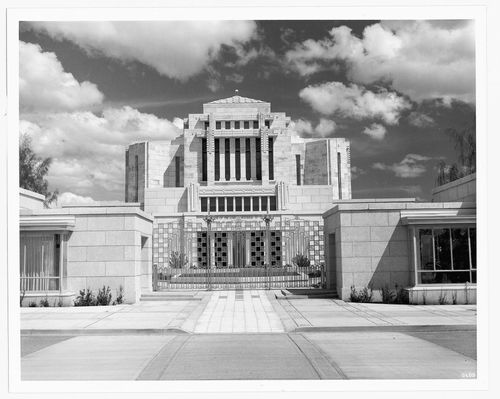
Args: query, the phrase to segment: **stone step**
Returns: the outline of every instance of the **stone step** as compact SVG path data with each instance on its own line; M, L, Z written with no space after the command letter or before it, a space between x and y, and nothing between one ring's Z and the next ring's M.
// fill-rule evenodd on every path
M323 299L338 298L338 294L337 294L336 290L328 289L284 289L280 291L282 295L277 299L298 299L319 298Z

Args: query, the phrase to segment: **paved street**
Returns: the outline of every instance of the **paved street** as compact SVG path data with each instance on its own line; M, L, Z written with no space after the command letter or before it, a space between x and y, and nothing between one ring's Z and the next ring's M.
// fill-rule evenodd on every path
M463 378L476 373L475 330L465 328L460 330L429 332L400 332L380 331L261 334L202 334L75 336L22 336L22 379L27 380L188 380L223 379L406 379Z
M234 291L195 292L169 301L159 298L133 305L75 308L23 308L21 314L21 352L22 378L26 380L196 380L219 379L398 379L472 378L476 372L476 305L424 306L348 303L334 299L278 299L278 291Z

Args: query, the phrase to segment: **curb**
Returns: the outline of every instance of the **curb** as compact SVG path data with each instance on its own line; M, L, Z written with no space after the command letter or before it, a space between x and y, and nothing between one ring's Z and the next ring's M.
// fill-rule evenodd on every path
M158 335L181 334L190 334L190 333L179 328L169 328L165 329L20 329L20 336L41 335Z
M373 331L384 332L428 332L451 331L477 331L477 325L392 325L390 326L349 326L327 327L299 327L287 332L295 332L299 333L304 332L369 332Z

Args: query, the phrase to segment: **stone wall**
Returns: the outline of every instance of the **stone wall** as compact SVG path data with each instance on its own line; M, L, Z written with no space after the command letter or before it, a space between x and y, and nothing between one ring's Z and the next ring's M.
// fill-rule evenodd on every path
M396 286L404 288L415 285L408 226L402 224L401 212L410 210L427 211L431 213L438 211L459 213L468 211L475 204L439 203L418 203L413 200L387 200L378 200L340 201L331 209L324 213L325 256L327 269L327 288L336 289L340 297L345 300L349 300L351 285L358 290L371 286L374 291L374 300L381 300L380 290L385 286L393 290ZM335 237L335 247L330 246L329 239Z
M328 157L328 146L327 140L317 140L319 141L307 142L305 143L304 178L304 185L325 185L329 184Z
M152 214L163 213L172 213L187 212L188 208L188 189L183 187L176 188L172 187L167 188L153 188L145 190L145 202L144 211Z
M126 151L125 158L125 202L135 202L144 203L144 189L146 181L146 151L147 141L130 145Z
M328 185L312 185L302 186L290 185L288 188L288 210L295 211L312 211L320 213L324 212L332 207L333 199L333 187Z
M76 221L75 230L67 236L65 271L64 289L78 294L79 290L89 288L95 292L104 285L111 288L114 298L117 291L121 285L124 290L125 302L132 303L138 301L142 291L150 291L152 286L152 271L151 266L152 252L152 217L132 206L101 206L83 207L79 206L54 210L75 216Z
M39 210L44 208L43 203L45 199L45 196L32 191L21 188L19 188L20 194L19 201L20 209L25 210Z
M437 187L432 190L432 201L434 202L453 201L476 202L476 175L475 173L444 185Z

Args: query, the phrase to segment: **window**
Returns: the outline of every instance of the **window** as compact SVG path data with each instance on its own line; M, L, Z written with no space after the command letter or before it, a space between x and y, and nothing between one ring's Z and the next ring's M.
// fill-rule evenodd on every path
M252 197L252 210L255 211L259 211L259 207L260 197Z
M180 170L180 156L176 156L175 159L175 186L177 187L181 187Z
M250 138L246 138L245 148L245 152L246 156L245 158L246 166L245 164L246 176L246 180L251 180L251 155Z
M271 196L269 197L270 203L270 209L271 211L275 211L277 210L276 205L276 196Z
M236 129L240 129L240 121L235 121L234 124L234 128Z
M230 121L226 121L225 124L225 129L227 130L231 129L231 123Z
M268 154L269 174L269 180L274 180L274 159L273 142L273 138L269 136Z
M207 140L206 138L202 138L202 181L207 181Z
M262 196L261 199L261 210L264 211L268 210L267 203L267 198L266 196Z
M210 122L206 121L204 123L204 128L205 130L209 130L209 123Z
M249 197L243 197L244 201L244 211L248 211L252 210L250 208L250 202L251 198Z
M232 211L234 210L233 203L233 198L235 197L227 197L227 211Z
M218 139L214 139L215 153L214 157L215 169L215 180L218 181L220 180L220 140Z
M237 181L241 180L241 162L240 143L240 139L236 137L235 142L235 177Z
M301 185L301 181L300 166L300 154L296 154L296 179L297 185Z
M253 127L254 129L258 129L259 128L259 124L258 120L254 120L253 123Z
M476 283L476 267L475 263L476 239L476 229L471 227L443 227L445 228L423 229L418 229L419 249L418 282L421 284L433 284Z
M271 121L269 120L265 120L265 126L266 128L270 128Z
M262 180L262 169L261 150L261 140L260 138L256 138L256 179L258 180Z
M62 241L60 234L42 233L26 233L22 232L20 236L20 274L21 290L30 291L56 291L60 289L60 253Z
M242 197L236 197L235 200L235 205L236 211L242 211Z
M207 197L201 197L201 211L203 212L207 212L208 209L207 204Z
M221 121L216 121L216 130L220 130L221 128Z
M218 200L218 211L220 212L224 212L225 210L225 198L223 197L219 197Z
M244 121L244 129L249 129L249 121Z
M342 187L341 168L341 155L339 151L337 154L337 164L338 182L338 191L339 199L342 199Z
M209 207L210 205L210 211L213 212L211 211L216 211L216 197L210 197L210 202Z
M231 176L230 157L230 139L226 138L228 139L225 139L225 180L228 181L229 181Z

